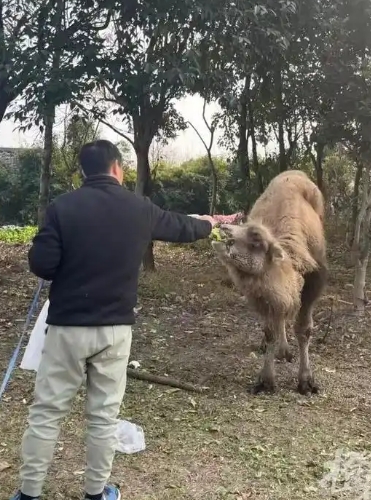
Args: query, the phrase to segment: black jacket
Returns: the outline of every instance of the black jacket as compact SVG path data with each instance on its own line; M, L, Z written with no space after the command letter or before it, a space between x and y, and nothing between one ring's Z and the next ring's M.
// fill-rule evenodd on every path
M69 326L95 326L129 324L134 324L134 310L137 300L138 275L144 252L152 240L185 243L208 237L212 229L209 222L162 210L147 199L138 196L124 188L112 177L101 175L88 178L81 188L59 197L48 206L44 226L35 237L29 253L29 269L38 277L52 282L49 293L50 303L47 323L52 325Z

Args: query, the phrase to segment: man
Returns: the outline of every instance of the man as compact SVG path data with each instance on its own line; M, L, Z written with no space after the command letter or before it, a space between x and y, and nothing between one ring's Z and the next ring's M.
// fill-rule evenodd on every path
M44 225L34 239L29 255L30 270L38 277L52 282L49 294L50 303L47 321L48 327L43 355L36 378L35 399L29 413L29 424L22 441L21 489L12 500L30 500L39 498L59 434L61 420L68 414L72 402L86 375L87 461L85 480L85 498L92 500L120 500L119 488L107 484L111 471L115 450L116 421L125 390L127 365L131 346L131 326L134 322L134 309L137 299L138 276L143 255L150 242L156 240L185 243L208 237L212 229L213 218L206 216L194 218L162 210L147 199L138 196L122 187L123 173L121 156L118 148L108 141L99 140L83 146L80 155L80 162L85 180L81 188L58 197L48 208Z

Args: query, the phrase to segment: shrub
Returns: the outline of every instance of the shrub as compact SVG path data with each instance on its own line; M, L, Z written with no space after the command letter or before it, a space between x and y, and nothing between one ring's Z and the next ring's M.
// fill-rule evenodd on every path
M11 226L4 226L0 228L0 241L12 244L23 244L31 242L37 231L37 227L33 226L26 226L22 227L13 225Z

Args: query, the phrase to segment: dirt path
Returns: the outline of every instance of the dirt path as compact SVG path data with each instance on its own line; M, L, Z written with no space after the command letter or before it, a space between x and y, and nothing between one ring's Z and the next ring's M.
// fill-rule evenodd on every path
M160 375L167 375L210 387L204 394L193 394L129 379L126 398L121 413L122 418L131 419L144 427L147 444L146 452L133 456L117 455L114 467L114 479L122 485L124 497L136 500L218 499L317 500L331 497L329 490L321 491L318 481L323 476L325 463L334 459L336 450L343 448L363 454L371 449L371 373L370 369L371 351L370 317L360 321L347 313L348 301L351 272L342 267L342 248L336 244L330 253L332 269L330 286L316 313L317 340L312 343L311 356L317 379L323 389L318 397L304 398L296 393L297 353L295 340L290 336L296 360L291 364L283 363L277 366L279 392L273 396L252 396L248 390L262 361L256 349L262 339L258 322L239 295L221 284L222 271L208 252L192 247L186 249L161 245L157 250L158 272L141 284L138 323L135 329L132 359L139 361L144 369ZM37 281L27 273L25 248L0 246L1 289L0 312L0 370L5 370L16 341ZM1 498L7 499L17 484L21 435L26 424L27 407L32 398L34 375L17 370L0 407L0 471L5 462L10 467L0 472ZM54 463L50 472L45 499L81 499L84 458L83 393L76 401L71 415L64 424ZM357 498L350 487L334 498ZM327 334L324 344L317 341Z

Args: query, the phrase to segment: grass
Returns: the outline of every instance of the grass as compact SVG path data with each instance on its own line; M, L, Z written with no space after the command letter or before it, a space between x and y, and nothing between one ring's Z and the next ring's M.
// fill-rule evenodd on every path
M311 359L322 390L320 395L306 398L296 394L297 351L294 339L290 340L296 355L294 363L277 363L279 392L271 396L252 396L248 390L263 360L256 350L262 335L257 319L235 291L222 285L224 273L212 256L209 242L181 247L161 244L156 246L157 273L149 276L141 276L137 324L135 328L131 360L138 360L144 370L209 387L205 393L195 394L130 379L120 417L136 422L144 428L147 447L145 452L135 455L116 455L112 479L122 485L123 496L135 500L246 500L318 500L332 496L320 489L319 481L338 448L362 452L371 450L370 392L371 376L369 368L371 360L369 316L357 320L349 311L352 271L344 266L345 251L340 238L330 245L331 277L329 287L316 312L316 338L311 345ZM0 244L2 291L0 303L0 367L5 371L16 341L37 281L26 271L26 247ZM34 375L17 369L0 406L0 466L6 462L9 468L0 473L2 498L6 499L17 485L21 434L26 424L27 408L32 398ZM81 498L83 484L84 450L83 389L77 397L71 414L64 423L45 492L48 499ZM351 492L335 498L356 498Z

